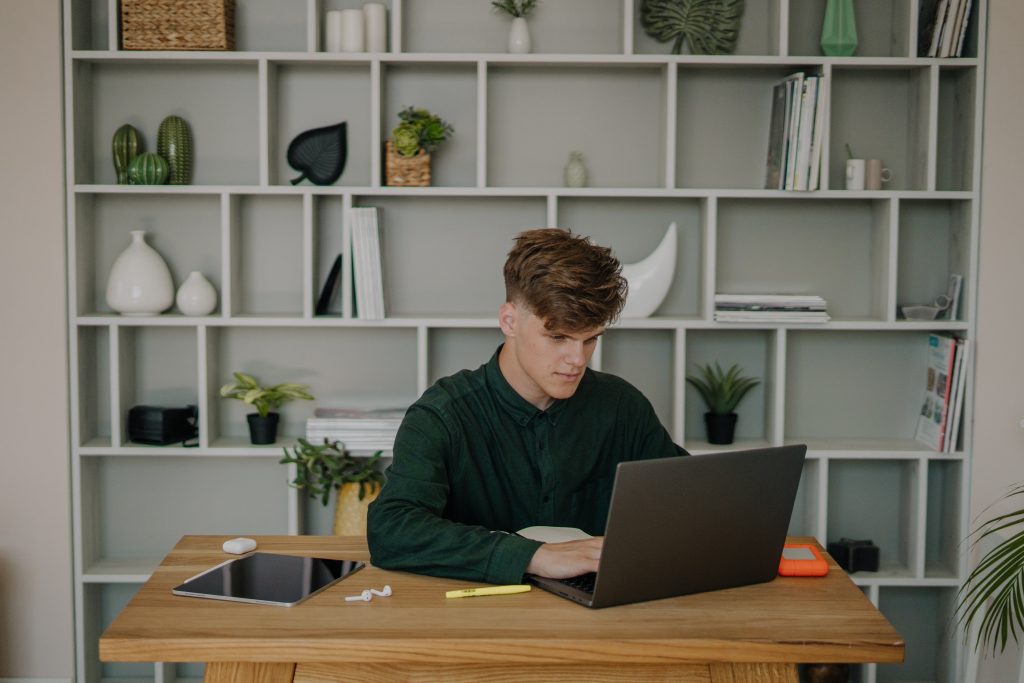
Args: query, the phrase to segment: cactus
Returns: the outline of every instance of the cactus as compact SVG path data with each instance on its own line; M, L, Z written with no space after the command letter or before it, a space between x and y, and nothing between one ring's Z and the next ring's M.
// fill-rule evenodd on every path
M123 124L114 134L112 144L113 161L118 184L128 184L128 169L130 164L141 151L141 146L138 131L131 124Z
M190 184L192 167L192 153L193 149L192 138L188 123L179 116L172 115L166 117L161 123L158 130L157 145L157 153L167 161L169 168L169 183L173 185L185 185Z
M166 160L154 152L147 152L137 155L130 164L128 170L129 183L133 185L160 185L166 182L168 175L168 164Z

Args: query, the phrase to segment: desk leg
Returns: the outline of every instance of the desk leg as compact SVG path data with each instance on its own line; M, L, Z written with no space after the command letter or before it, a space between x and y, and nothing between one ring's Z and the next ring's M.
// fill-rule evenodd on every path
M204 683L292 683L295 667L295 663L260 663L238 662L209 662L206 667Z
M709 665L712 683L797 683L799 679L796 664L778 664L717 663Z

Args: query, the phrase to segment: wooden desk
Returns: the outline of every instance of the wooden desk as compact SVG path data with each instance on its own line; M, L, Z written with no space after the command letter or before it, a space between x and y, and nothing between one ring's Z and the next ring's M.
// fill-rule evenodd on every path
M238 681L322 683L328 681L607 681L620 680L746 682L797 682L796 663L901 662L905 651L902 638L837 566L822 579L781 578L766 584L593 611L537 589L525 594L445 600L444 591L472 584L368 567L308 600L290 608L226 602L171 595L172 587L231 556L221 552L222 536L188 536L183 538L102 636L99 647L102 661L207 661L207 682ZM366 542L357 538L274 536L257 538L261 551L368 561ZM347 603L343 596L391 584L393 597Z

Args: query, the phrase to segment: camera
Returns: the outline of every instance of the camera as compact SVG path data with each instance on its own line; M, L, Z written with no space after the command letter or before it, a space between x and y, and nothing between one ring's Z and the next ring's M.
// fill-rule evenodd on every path
M198 435L197 419L198 415L197 407L193 405L182 407L166 407L141 405L133 407L129 410L127 424L127 436L130 441L148 445L166 445L179 442L183 444Z
M858 540L846 538L840 538L839 542L832 542L827 544L827 551L835 560L839 566L849 573L860 571L868 571L877 572L879 567L879 548L870 540Z

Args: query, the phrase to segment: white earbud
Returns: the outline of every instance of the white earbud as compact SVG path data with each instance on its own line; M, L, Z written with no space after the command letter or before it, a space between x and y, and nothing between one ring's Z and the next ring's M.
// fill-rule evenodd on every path
M378 596L387 597L392 595L392 589L390 585L385 585L382 590L370 589L371 593Z
M351 602L354 601L363 601L368 602L372 600L372 595L371 590L367 589L360 594L355 596L348 596L344 599Z

